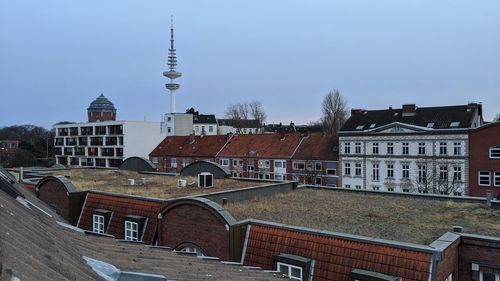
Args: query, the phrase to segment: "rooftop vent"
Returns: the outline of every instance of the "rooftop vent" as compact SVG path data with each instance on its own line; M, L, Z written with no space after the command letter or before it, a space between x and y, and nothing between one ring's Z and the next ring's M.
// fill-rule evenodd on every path
M351 109L351 116L356 116L363 115L364 111L363 109Z
M403 111L402 115L403 117L410 116L415 116L416 114L416 105L414 104L403 104L402 107L402 111Z
M429 128L433 128L434 124L433 122L429 122L426 127Z

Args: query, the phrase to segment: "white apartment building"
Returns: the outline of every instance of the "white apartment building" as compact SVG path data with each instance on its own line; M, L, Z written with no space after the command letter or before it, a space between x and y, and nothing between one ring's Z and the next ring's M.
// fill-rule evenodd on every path
M214 115L206 115L186 113L168 113L163 116L163 121L161 124L161 131L168 136L185 136L189 135L193 133L198 136L201 135L217 135L218 129L217 122Z
M375 110L371 111L361 110L352 110L351 116L339 133L341 172L341 181L344 188L362 189L379 191L410 192L429 193L451 195L468 195L468 129L477 127L482 124L481 104L471 104L460 106L453 106L418 108L413 105L404 105L401 109Z
M109 120L107 121L82 123L62 124L54 126L56 132L55 141L55 153L56 163L69 166L108 167L118 167L124 159L133 156L148 158L148 154L167 136L160 132L160 122L120 121Z

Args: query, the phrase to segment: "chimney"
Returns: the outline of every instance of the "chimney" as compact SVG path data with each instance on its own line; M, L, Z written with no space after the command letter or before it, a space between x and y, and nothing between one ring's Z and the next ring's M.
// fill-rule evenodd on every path
M280 140L284 140L285 136L285 132L283 131L284 130L280 131Z
M416 114L416 105L414 104L403 104L402 107L402 115L403 117L410 116L415 116Z
M460 233L462 232L463 228L462 226L453 226L453 232Z
M363 114L363 109L351 109L351 116L359 116Z
M194 132L190 134L189 137L189 143L191 144L195 142L195 136Z

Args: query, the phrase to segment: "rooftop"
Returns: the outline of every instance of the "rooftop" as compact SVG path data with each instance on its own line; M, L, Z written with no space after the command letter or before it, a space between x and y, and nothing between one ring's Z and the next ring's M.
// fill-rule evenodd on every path
M464 232L495 236L500 236L500 210L490 209L485 204L434 200L423 198L397 197L372 194L344 192L338 192L330 190L306 189L299 189L292 192L275 194L266 198L255 199L228 204L224 207L238 220L250 218L298 226L377 238L427 245L438 238L444 233L451 230L455 224L463 227Z
M241 181L229 179L214 179L214 186L210 188L201 188L197 187L197 179L193 177L170 176L149 174L141 174L136 172L130 171L95 169L70 169L66 170L61 170L52 172L53 175L59 175L68 176L78 191L93 190L130 195L168 199L177 197L242 188L260 185L260 182L246 181ZM185 188L176 188L178 178L187 180L188 184L195 183ZM135 186L128 185L128 179L135 179ZM142 177L146 179L146 185L140 185Z

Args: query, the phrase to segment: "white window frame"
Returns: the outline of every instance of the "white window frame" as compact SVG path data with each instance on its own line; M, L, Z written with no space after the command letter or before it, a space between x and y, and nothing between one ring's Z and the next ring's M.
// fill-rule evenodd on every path
M345 144L344 142L344 154L350 154L351 152L351 144L350 142L346 142Z
M336 176L337 174L336 175L337 170L332 168L327 168L326 171L326 175L329 176Z
M394 164L388 164L386 165L387 167L387 178L392 178L390 179L394 178Z
M124 230L125 236L125 240L128 241L139 241L139 224L136 222L125 220ZM134 228L135 226L135 230Z
M439 155L447 155L447 142L440 142L439 145Z
M294 280L298 280L302 281L303 280L302 275L303 277L303 269L302 267L289 264L280 262L277 262L277 270L278 272L282 272L281 267L282 269L282 267L287 269L288 274L285 274L288 278ZM292 272L292 268L297 269L298 269L300 273L300 277L292 276L291 274Z
M426 155L426 147L425 142L419 142L418 154L421 155Z
M447 165L440 165L438 166L439 172L438 176L439 175L438 179L442 181L444 181L448 180L449 173Z
M388 144L387 142L386 153L388 155L393 155L394 153L394 144L393 142L389 142Z
M361 146L361 142L356 142L354 146L355 146L354 148L355 150L355 154L361 154L362 152Z
M170 167L173 168L177 168L177 159L175 158L170 158Z
M500 281L500 274L498 274L492 273L495 274L495 281ZM481 270L480 274L480 278L479 281L483 281L484 280L483 276L484 275L482 274L486 272L482 272Z
M322 171L322 162L315 162L315 170L318 171ZM319 170L318 168L319 166Z
M493 183L495 187L500 187L500 171L495 171L493 174Z
M462 167L460 166L454 166L453 169L453 180L456 181L462 181Z
M93 214L93 232L95 233L104 234L105 232L105 217L102 215Z
M379 143L377 142L373 143L372 144L372 154L377 155L379 154Z
M351 174L351 163L344 163L344 175L350 176Z
M402 155L409 155L409 142L403 142L402 145Z
M293 161L293 169L296 170L305 170L305 162L303 161ZM302 168L299 167L300 163L302 166Z
M225 166L225 167L229 166L229 159L223 158L225 159L219 159L219 165L221 166Z
M478 185L481 186L491 186L491 172L489 171L479 171L478 174ZM481 184L482 177L486 177L487 176L488 178L488 184Z
M457 155L462 155L462 146L461 142L454 142L454 155L459 156Z
M500 145L492 147L489 148L489 158L492 159L500 159Z
M375 181L379 181L380 179L380 167L379 163L372 163L372 180Z
M355 171L354 175L360 177L358 176L362 176L362 164L360 163L355 163Z
M402 178L405 179L409 179L410 175L410 165L408 164L402 164Z

